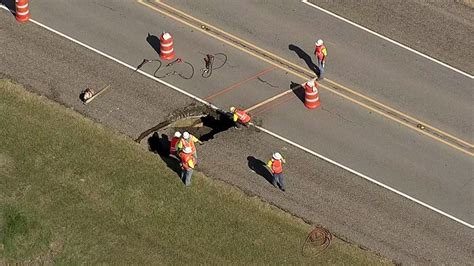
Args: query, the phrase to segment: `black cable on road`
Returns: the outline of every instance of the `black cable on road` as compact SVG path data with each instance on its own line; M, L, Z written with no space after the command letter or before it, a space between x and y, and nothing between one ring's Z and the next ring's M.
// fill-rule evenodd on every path
M205 68L201 70L202 72L202 77L205 78L209 78L212 74L213 70L216 70L224 66L227 61L227 55L226 55L223 53L217 53L213 55L209 54L207 54L205 58L204 57L205 63ZM214 66L214 61L219 58L220 58L222 62L218 67Z
M153 74L155 78L164 78L170 75L177 75L184 79L191 79L194 75L195 70L193 65L187 61L182 60L181 58L178 58L173 61L167 64L163 69L173 66L174 64L183 62L185 64L189 66L191 74L188 76L186 76L176 71L172 71L160 76L159 77L157 73L162 69L163 63L161 60L157 59L143 59L143 60L132 73L131 75L132 75L145 65L145 64L153 62L158 62L159 64Z

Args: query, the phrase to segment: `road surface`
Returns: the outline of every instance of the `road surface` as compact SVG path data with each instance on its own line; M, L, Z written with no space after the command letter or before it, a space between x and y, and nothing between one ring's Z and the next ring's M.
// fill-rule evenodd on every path
M324 224L340 235L398 261L409 262L472 262L472 229L414 203L287 144L260 133L244 133L231 131L203 146L203 170L211 175L237 185L250 193L255 194L311 222ZM333 25L333 35L329 25L325 34L333 62L327 71L328 78L472 143L472 80L423 58L416 58L413 67L404 58L405 51L325 16L297 1L275 5L224 5L212 6L211 0L199 7L174 1L168 3L203 20L303 67L305 63L288 46L292 44L311 56L313 35L305 37L313 21L321 21ZM308 112L295 94L281 103L275 102L255 110L264 127L276 133L472 224L473 181L472 156L329 91L321 90L323 108ZM142 4L122 1L59 3L44 1L31 3L36 20L136 67L143 58L157 58L156 50L147 41L148 34L158 36L164 29L173 32L178 55L195 66L195 78L188 80L172 75L163 79L223 108L233 105L250 107L289 89L292 83L302 83L303 78L203 33ZM16 25L10 14L3 12L2 16L5 48L2 53L2 74L20 82L36 87L43 93L133 137L163 119L167 111L189 104L189 99L138 75L126 77L127 70L86 50L47 32L35 25ZM282 149L291 162L288 167L288 186L294 189L283 195L276 192L265 181L251 173L247 167L247 155L263 159L275 149ZM88 85L113 83L117 89L108 94L103 103L86 109L77 100L78 89ZM226 53L228 60L224 68L215 71L209 80L199 76L206 53ZM438 81L442 84L457 84L458 90L445 91L443 104L456 103L440 115L433 113L440 97L429 87ZM236 149L226 153L240 165L226 166L217 152L229 142L235 144ZM153 74L154 66L146 65L144 71ZM184 64L174 69L187 75ZM417 106L415 99L424 96L423 105ZM273 27L278 21L287 26ZM359 40L355 46L350 46L351 40ZM290 15L282 10L294 10ZM392 74L402 78L390 79Z

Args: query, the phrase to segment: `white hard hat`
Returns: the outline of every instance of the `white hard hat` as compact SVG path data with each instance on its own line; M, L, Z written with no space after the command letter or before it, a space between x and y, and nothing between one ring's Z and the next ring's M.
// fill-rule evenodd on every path
M181 137L181 133L178 131L177 130L174 134L174 137L179 138Z
M315 81L316 80L312 79L307 82L307 83L310 87L314 87L315 85Z
M273 158L277 160L281 160L282 158L281 154L277 152L276 151L273 155Z
M183 152L187 154L192 153L192 151L191 147L188 146L184 148L183 151Z
M318 39L315 44L317 46L321 46L323 44L323 40L322 39Z
M231 108L230 106L230 111L233 112L234 112L236 108L232 106Z
M182 136L183 136L184 139L189 139L190 135L188 132L184 132Z

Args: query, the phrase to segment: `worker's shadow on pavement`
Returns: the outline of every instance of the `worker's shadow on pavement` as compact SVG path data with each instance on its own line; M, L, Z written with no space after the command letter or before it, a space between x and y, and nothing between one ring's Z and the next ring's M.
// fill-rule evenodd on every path
M292 91L298 98L301 102L305 103L305 93L304 88L301 84L293 82L291 82L290 87L290 88Z
M157 132L154 132L151 137L148 138L148 140L149 150L159 155L167 165L167 166L175 172L180 176L181 172L181 168L178 160L169 156L169 153L170 141L168 136L164 134L161 134L161 138Z
M272 184L273 177L269 170L266 166L265 162L262 161L252 156L248 156L247 158L248 162L248 167L257 174L263 177L271 184Z
M160 39L156 36L149 33L146 39L146 40L149 44L155 51L159 56L160 54Z
M320 71L316 64L314 64L312 60L310 55L307 54L307 53L297 46L292 44L289 45L289 50L293 51L297 54L299 58L304 60L309 69L315 73L318 77L320 75Z
M15 0L0 0L0 4L4 5L6 7L10 10L13 15L14 13L12 12L16 10L15 4Z

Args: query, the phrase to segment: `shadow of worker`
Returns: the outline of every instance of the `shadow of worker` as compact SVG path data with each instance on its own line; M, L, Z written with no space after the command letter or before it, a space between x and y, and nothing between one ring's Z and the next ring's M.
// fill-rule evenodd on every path
M248 167L257 174L263 177L272 185L273 177L269 170L266 166L265 162L262 161L252 156L248 156L247 158L248 162Z
M149 33L146 39L146 40L149 44L155 51L159 56L160 54L160 39L156 36Z
M168 135L162 134L160 138L159 133L155 132L148 139L149 150L154 153L157 153L162 159L166 164L168 168L172 169L175 172L180 176L181 172L180 162L175 158L169 156L169 151L170 143Z
M320 75L320 71L316 64L312 62L311 56L307 54L307 53L297 46L292 44L289 45L289 50L293 51L297 54L299 58L304 60L309 69L315 73L318 77Z

